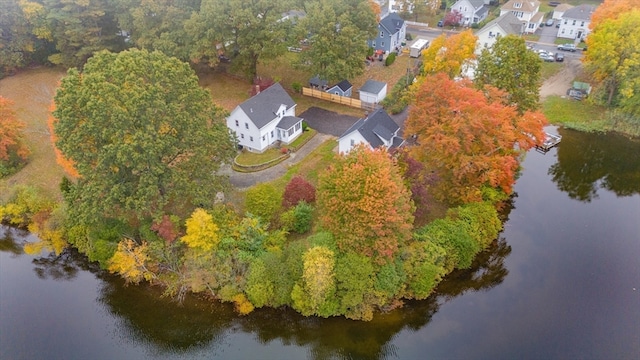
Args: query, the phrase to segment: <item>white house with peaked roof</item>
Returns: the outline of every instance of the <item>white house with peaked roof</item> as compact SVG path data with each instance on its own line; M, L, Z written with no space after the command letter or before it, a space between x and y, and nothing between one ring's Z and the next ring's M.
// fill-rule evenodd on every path
M574 7L572 5L564 3L563 3L554 8L553 15L552 13L552 18L555 20L560 20L564 14L564 12Z
M399 47L405 39L406 35L406 31L407 23L396 13L390 13L381 19L378 25L378 33L376 37L368 41L368 45L375 50L381 50L388 53Z
M504 14L488 23L475 34L477 38L476 54L480 54L484 48L491 48L498 38L507 35L522 35L524 31L524 25L522 21L517 18L511 11Z
M302 119L295 116L295 110L296 104L280 84L276 83L236 107L227 118L227 127L235 133L242 147L254 152L262 152L278 141L288 144L297 138L302 132Z
M594 6L586 4L582 4L569 9L564 12L561 19L557 37L562 38L584 40L590 32L589 26L592 14L595 10Z
M501 16L508 12L512 13L525 24L525 33L532 33L536 31L544 18L544 13L539 12L540 2L537 0L510 0L502 6L500 12L500 16Z
M376 110L364 118L360 119L349 128L339 139L339 153L348 153L352 148L358 144L365 144L372 148L384 147L388 149L396 148L402 145L404 141L399 135L400 126L381 108Z
M385 98L387 93L387 83L369 79L365 83L359 90L359 96L360 100L364 102L377 104Z
M487 17L488 13L488 6L485 6L484 0L458 0L452 5L451 10L453 11L457 11L462 14L462 18L459 25L466 25L476 24L482 21Z

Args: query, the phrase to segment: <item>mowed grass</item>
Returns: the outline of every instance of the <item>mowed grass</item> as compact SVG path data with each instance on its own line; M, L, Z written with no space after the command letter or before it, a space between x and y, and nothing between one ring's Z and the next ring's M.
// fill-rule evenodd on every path
M563 63L559 62L543 62L541 68L540 73L540 77L541 81L544 81L550 78L561 70L564 65Z
M47 123L50 107L58 84L65 72L58 68L41 67L24 71L17 74L0 80L0 95L14 102L13 108L16 112L18 118L25 123L24 140L31 152L28 164L18 172L8 177L0 179L0 202L7 201L16 185L27 185L37 187L54 198L60 200L61 196L59 185L64 174L63 170L56 162L54 151Z
M543 104L543 112L548 119L554 124L561 125L571 128L583 131L606 131L613 130L606 119L606 109L601 106L591 104L587 101L578 101L567 97L555 96L548 96Z

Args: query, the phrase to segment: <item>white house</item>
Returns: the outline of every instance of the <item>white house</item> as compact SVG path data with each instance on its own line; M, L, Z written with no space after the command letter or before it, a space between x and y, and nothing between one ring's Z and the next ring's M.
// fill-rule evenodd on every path
M372 148L384 147L388 149L397 148L403 144L404 140L398 135L400 128L384 110L381 108L375 111L365 118L360 119L347 130L339 139L339 153L348 153L352 148L358 144L365 144Z
M458 0L452 5L451 10L456 11L462 14L462 18L459 25L463 25L467 26L472 24L476 24L482 21L487 17L488 13L488 6L485 6L484 0Z
M543 20L544 16L544 13L539 12L540 2L536 0L510 0L501 7L500 16L501 16L508 12L512 12L515 16L525 24L525 33L532 33L536 31Z
M383 100L386 96L387 92L387 85L386 83L373 80L369 79L365 83L359 90L359 96L361 101L369 103L378 103Z
M555 20L560 20L564 14L564 12L574 7L572 5L564 3L559 5L554 9L552 17Z
M524 25L522 21L517 18L512 12L506 12L506 13L488 23L475 34L478 37L476 49L476 54L480 54L483 48L491 48L499 37L509 35L522 35L524 31Z
M280 141L286 144L290 143L302 133L302 119L295 116L295 110L296 104L278 82L265 90L250 98L235 108L227 119L227 127L235 133L242 147L254 152L262 152L275 142Z
M565 11L561 19L560 26L557 37L562 38L584 40L590 31L589 26L591 20L591 16L595 9L593 5L581 4Z

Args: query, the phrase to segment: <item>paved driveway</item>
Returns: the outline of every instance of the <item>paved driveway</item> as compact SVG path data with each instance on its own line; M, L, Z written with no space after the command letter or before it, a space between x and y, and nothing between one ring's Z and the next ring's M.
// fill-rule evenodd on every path
M297 116L301 118L312 128L323 134L327 134L339 137L359 119L353 116L341 114L320 108L312 107ZM364 115L364 109L363 111L363 117Z
M548 44L554 44L557 36L558 32L559 29L555 27L556 23L561 20L555 20L554 25L549 27L549 26L542 27L537 30L536 34L540 36L540 37L538 41L539 43Z

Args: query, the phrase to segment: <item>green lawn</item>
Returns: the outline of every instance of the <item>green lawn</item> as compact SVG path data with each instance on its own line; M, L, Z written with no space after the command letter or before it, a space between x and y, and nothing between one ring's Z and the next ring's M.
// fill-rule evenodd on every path
M564 97L556 96L550 96L543 102L543 111L546 116L553 124L560 125L584 131L605 131L612 130L610 125L606 118L606 108L591 104L587 101L579 101Z

